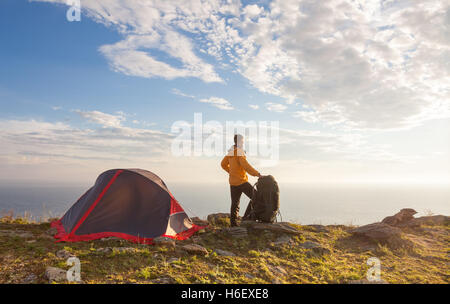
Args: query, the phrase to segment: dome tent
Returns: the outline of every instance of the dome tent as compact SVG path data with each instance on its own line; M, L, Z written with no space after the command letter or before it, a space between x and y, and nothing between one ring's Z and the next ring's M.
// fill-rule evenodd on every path
M205 227L194 225L183 209L172 195L163 181L154 173L140 169L113 169L100 174L94 185L83 194L78 200L59 220L52 222L51 226L57 228L58 232L54 237L60 241L72 242L92 240L107 237L117 237L139 243L151 244L154 237L162 236L182 240L188 238L196 232Z

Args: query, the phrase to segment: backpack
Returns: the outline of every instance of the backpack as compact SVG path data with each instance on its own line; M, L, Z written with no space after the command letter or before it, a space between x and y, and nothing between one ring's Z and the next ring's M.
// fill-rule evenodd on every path
M258 180L254 187L251 203L250 219L269 223L273 223L276 219L277 212L279 211L279 189L278 185L273 176L269 175L265 176L261 176Z

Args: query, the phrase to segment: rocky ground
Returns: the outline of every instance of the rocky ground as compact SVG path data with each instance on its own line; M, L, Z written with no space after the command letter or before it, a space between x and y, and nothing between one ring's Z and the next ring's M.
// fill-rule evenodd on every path
M81 283L271 283L369 283L365 277L369 267L367 260L372 257L379 258L381 265L381 283L448 283L450 277L449 260L449 216L434 216L414 218L415 210L405 208L395 215L386 218L380 222L358 227L338 225L298 225L290 223L267 224L251 222L243 222L240 227L230 228L228 214L211 214L207 220L192 218L199 224L209 225L186 241L176 241L165 238L157 238L154 245L141 245L114 238L103 239L89 242L69 243L55 243L52 236L55 232L48 223L30 223L23 219L6 217L0 219L0 283L67 283L67 271L71 266L66 264L69 258L76 257L81 261Z

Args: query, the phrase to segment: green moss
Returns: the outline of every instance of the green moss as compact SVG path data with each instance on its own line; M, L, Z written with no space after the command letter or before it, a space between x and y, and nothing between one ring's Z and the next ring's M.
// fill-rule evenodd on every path
M205 247L211 253L206 256L190 255L180 250L163 247L133 244L123 240L115 240L72 243L55 243L50 239L41 237L32 242L20 237L10 237L5 234L0 234L0 283L20 283L26 274L33 273L39 277L39 283L46 283L43 274L47 265L68 269L65 261L54 256L58 250L65 249L80 258L83 282L92 283L148 283L155 279L170 277L176 283L210 283L214 284L233 283L270 283L276 278L285 283L344 283L365 278L369 266L365 263L370 256L379 257L382 267L382 279L391 283L447 283L449 274L447 270L449 259L447 255L449 239L447 226L429 226L427 232L413 231L419 238L429 238L428 247L414 246L394 248L383 244L374 244L374 249L366 250L368 244L359 239L354 238L342 227L328 227L327 233L318 233L306 226L294 225L301 233L290 237L294 242L288 245L271 247L271 243L282 234L262 231L250 232L248 238L238 239L217 231L228 223L226 219L201 234L198 243ZM48 223L33 223L26 219L21 220L1 218L0 223L0 230L20 230L32 233L35 236L41 235L50 228ZM314 253L310 250L301 248L299 244L307 240L316 242L333 250L326 254ZM107 247L135 247L135 252L113 252L109 254L98 252L97 249ZM219 256L212 250L216 248L231 251L238 255L234 257ZM276 274L272 272L275 267L282 267L288 274ZM181 243L191 243L190 239Z

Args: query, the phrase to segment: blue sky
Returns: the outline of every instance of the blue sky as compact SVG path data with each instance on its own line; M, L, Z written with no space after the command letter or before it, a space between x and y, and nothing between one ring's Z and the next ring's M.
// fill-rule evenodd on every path
M280 129L280 159L276 165L267 167L257 156L252 161L262 171L289 182L448 182L450 147L449 39L447 35L449 8L445 1L344 1L332 0L314 4L307 0L277 1L193 1L188 4L175 1L81 1L82 17L80 22L70 22L65 18L68 7L63 0L26 1L20 0L2 0L0 4L0 142L5 148L0 154L0 180L14 179L59 180L61 175L71 172L71 179L77 181L92 177L111 167L143 167L175 180L221 181L224 177L218 166L221 157L174 157L170 152L172 124L181 120L192 123L195 113L202 113L204 121L278 121Z
M279 102L282 98L261 93L256 89L251 87L243 77L225 70L221 71L221 76L227 83L212 83L206 84L201 80L191 77L175 79L171 81L155 78L150 79L134 77L112 72L107 61L98 50L100 46L121 40L123 36L110 28L86 18L79 22L67 22L66 17L67 7L45 3L7 0L2 2L0 30L1 43L4 47L0 49L2 71L0 75L2 98L2 116L9 118L38 117L51 121L60 121L62 111L70 119L77 119L69 112L74 109L101 110L110 113L123 110L137 120L155 123L169 131L172 120L191 119L193 111L203 112L207 119L230 119L229 114L208 107L172 93L172 89L176 88L187 94L203 98L217 95L228 100L242 112L235 115L254 115L254 119L268 120L273 116L273 112L254 113L246 104L253 102ZM151 51L173 65L177 65L178 61L161 52ZM61 107L61 111L53 111L53 107Z

